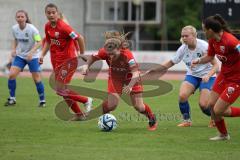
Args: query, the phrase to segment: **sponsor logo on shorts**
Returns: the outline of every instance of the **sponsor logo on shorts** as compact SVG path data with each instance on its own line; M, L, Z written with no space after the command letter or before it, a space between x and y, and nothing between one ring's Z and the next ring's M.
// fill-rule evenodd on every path
M222 55L218 55L217 53L217 58L222 62L226 62L227 61L227 57Z
M229 99L230 97L233 93L234 93L235 89L234 87L228 87L227 90L227 94L226 95Z
M220 46L220 50L223 54L225 51L225 46Z

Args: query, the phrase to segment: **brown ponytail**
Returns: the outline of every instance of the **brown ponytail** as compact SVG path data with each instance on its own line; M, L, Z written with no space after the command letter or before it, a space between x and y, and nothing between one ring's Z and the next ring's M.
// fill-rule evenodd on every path
M220 14L215 14L217 15L207 17L203 22L204 25L206 29L211 29L215 32L218 33L222 30L226 31L227 32L231 33L231 31L228 26L227 22L224 20Z

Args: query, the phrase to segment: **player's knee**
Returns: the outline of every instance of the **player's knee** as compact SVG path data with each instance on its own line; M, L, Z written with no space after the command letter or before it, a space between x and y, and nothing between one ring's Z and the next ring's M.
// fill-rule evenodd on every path
M207 107L208 105L208 101L199 101L199 106L202 108L209 108Z
M36 74L32 76L35 83L37 83L41 81L41 77L40 74Z
M214 107L213 110L214 115L217 116L222 116L222 115L224 111L221 110L216 107Z
M110 112L111 111L115 110L115 109L118 105L118 103L114 102L116 103L108 103L108 106L107 106Z
M10 73L9 76L10 81L11 80L16 79L17 75L13 73Z
M179 94L179 100L180 102L184 102L188 100L188 95L184 93L180 93L182 94Z
M207 104L208 107L213 108L215 104L215 102L210 100L210 98Z

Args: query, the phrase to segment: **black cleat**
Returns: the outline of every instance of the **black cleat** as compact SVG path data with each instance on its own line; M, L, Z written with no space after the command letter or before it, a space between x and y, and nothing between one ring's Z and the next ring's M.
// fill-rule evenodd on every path
M47 102L44 101L40 102L38 107L46 107L46 103Z
M16 104L16 100L9 98L8 97L6 104L5 102L4 106L14 106Z

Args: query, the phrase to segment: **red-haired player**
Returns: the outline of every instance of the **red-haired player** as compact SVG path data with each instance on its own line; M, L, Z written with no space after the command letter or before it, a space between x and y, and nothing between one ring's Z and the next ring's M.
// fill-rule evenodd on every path
M136 110L140 113L144 114L149 120L149 125L148 130L156 130L157 126L157 121L155 116L148 105L143 103L142 93L143 89L140 78L139 73L138 65L135 60L131 51L126 48L127 42L126 44L125 36L120 34L119 32L106 32L106 41L104 47L100 49L96 55L92 55L88 60L86 65L83 66L83 74L87 74L89 68L95 61L100 60L106 60L109 66L108 92L108 99L104 101L102 105L103 113L107 113L114 110L117 106L119 102L120 97L123 92L130 94L132 104Z
M66 88L66 84L70 83L71 80L74 73L77 68L78 62L76 51L75 42L73 41L77 41L79 48L79 55L84 53L85 47L84 41L82 36L78 34L73 30L71 26L70 26L61 19L60 20L58 9L55 4L49 3L45 8L45 14L49 21L45 26L45 33L46 41L44 45L40 59L39 63L43 63L43 58L46 54L49 48L51 55L51 62L54 70L55 78L55 82L57 94L63 97L68 105L76 114L71 120L79 120L83 117L83 112L81 111L77 102L83 103L88 111L91 109L92 99L90 98L78 95L77 93Z
M207 17L203 22L203 29L209 41L208 55L205 56L192 61L192 65L206 63L211 61L216 54L217 57L222 63L220 74L218 75L211 92L208 105L212 108L212 115L215 122L217 128L220 134L215 137L209 139L212 140L229 140L230 137L226 128L225 123L223 117L240 117L240 108L238 108L231 106L239 96L240 94L240 44L238 39L231 34L224 19L218 14L213 16Z

